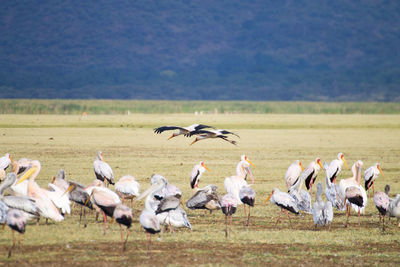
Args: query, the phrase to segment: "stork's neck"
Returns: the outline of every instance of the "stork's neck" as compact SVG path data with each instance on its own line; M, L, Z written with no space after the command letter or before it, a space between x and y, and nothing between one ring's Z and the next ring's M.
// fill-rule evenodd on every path
M7 177L6 178L0 185L0 197L4 195L4 191L14 183L16 179L12 179Z
M243 177L244 178L247 174L245 170L244 169L243 165L245 162L243 161L241 161L237 164L236 171L237 176Z

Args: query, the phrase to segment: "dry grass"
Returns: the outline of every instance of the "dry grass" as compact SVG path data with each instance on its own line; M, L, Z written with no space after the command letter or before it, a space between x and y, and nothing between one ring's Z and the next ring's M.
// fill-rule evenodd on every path
M343 152L348 163L361 159L366 167L380 161L385 175L376 181L376 189L381 191L387 182L392 186L392 195L399 192L400 116L396 115L206 115L202 116L184 115L134 115L128 116L90 116L85 120L79 120L80 116L60 116L0 115L0 155L9 152L16 158L25 157L39 159L42 164L42 170L37 180L40 185L45 186L61 167L67 171L67 178L88 184L94 179L92 163L97 151L102 150L105 158L113 168L117 178L127 174L133 174L141 184L143 190L149 186L149 176L153 173L160 173L182 189L184 199L190 198L189 175L194 164L203 160L211 170L203 175L200 185L215 184L224 192L223 182L225 177L233 175L241 154L247 154L256 166L253 170L256 181L257 198L250 227L243 226L244 216L241 206L234 216L233 232L230 239L225 240L222 212L218 212L205 216L199 211L187 211L194 231L182 230L173 234L165 233L160 241L154 240L152 260L146 256L145 236L137 221L143 202L134 203L135 220L126 252L122 254L118 226L112 224L106 236L102 236L102 223L95 222L94 215L88 215L89 224L86 229L78 225L79 209L74 206L72 216L57 224L28 226L19 252L15 252L11 259L6 259L11 237L9 229L0 230L0 262L9 264L36 265L74 265L78 264L104 266L116 264L139 265L187 265L191 264L238 265L274 263L279 264L337 264L400 265L399 231L393 219L384 234L378 226L377 212L371 197L361 223L361 228L356 227L357 217L350 217L351 226L347 229L342 226L345 221L344 212L336 212L331 231L324 229L314 231L311 216L305 214L293 218L293 230L285 219L277 228L273 227L278 211L277 207L263 204L264 199L274 186L284 189L284 174L290 163L299 158L306 165L318 155L324 161L333 160L338 152ZM166 124L188 125L194 121L234 130L241 136L237 147L221 140L206 140L189 147L190 139L179 137L166 141L170 134L155 135L152 131L153 127ZM341 178L351 177L351 172L346 170L341 173Z

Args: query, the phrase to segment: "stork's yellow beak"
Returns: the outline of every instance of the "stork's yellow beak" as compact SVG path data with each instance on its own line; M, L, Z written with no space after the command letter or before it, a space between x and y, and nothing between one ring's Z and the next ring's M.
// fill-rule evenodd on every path
M172 135L166 140L169 140L173 138L174 137L176 136Z
M246 161L251 164L251 165L255 167L255 166L247 157Z
M273 194L272 192L264 202L265 206L267 203L271 198Z
M343 162L346 168L349 169L350 169L347 164L343 156L342 158Z
M23 174L23 175L16 184L16 185L21 183L32 175L37 169L37 167L33 167L31 168Z
M71 184L70 184L68 188L62 195L63 196L71 191L75 186ZM85 204L86 206L86 203Z
M210 171L210 169L208 169L208 168L203 162L202 165L207 171Z
M199 140L195 139L190 145L192 145Z
M299 166L300 166L302 171L304 171L304 169L301 163L302 162L299 162Z
M381 170L380 166L377 166L378 169L382 175L383 177L384 175L382 169Z
M323 169L324 169L322 164L321 161L318 161L318 163L322 170Z

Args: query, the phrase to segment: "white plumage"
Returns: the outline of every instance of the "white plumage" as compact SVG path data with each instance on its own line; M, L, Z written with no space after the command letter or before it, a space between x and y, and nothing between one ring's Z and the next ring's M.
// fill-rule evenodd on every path
M317 185L317 189L316 200L314 204L312 212L313 212L313 220L315 225L318 225L325 226L331 223L333 219L333 212L332 203L329 201L326 202L322 201L322 197L323 188L322 183L319 182Z

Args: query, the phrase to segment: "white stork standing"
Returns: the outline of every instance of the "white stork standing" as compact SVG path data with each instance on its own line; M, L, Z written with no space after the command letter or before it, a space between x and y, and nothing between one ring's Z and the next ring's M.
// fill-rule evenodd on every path
M347 169L349 169L345 160L344 157L343 153L339 152L337 156L337 159L332 160L329 164L325 170L326 174L328 177L331 183L334 183L335 181L335 180L340 172L343 164L344 164Z
M226 130L221 129L218 129L214 130L198 130L191 133L190 135L197 135L197 136L193 142L189 145L192 145L197 142L201 140L203 140L211 138L219 138L228 142L234 145L237 145L237 142L233 140L229 140L227 135L230 134L230 135L234 135L240 138L237 134Z
M363 199L362 203L364 204L361 206L357 203L352 203L352 208L357 212L364 213L366 205L367 205L368 198L366 193L364 189L360 184L361 176L361 172L360 172L363 165L362 161L358 160L353 164L351 169L352 169L353 176L349 178L345 179L341 179L339 185L340 194L344 197L347 188L351 186L356 187L360 187L359 191Z
M138 201L146 197L145 208L140 215L139 218L140 223L145 231L147 239L147 252L149 255L150 251L151 238L150 234L155 234L160 232L161 230L159 221L155 213L154 204L154 193L158 191L167 186L167 180L163 177L160 174L157 179L154 179L154 183L137 198Z
M186 127L174 126L164 126L156 128L154 130L155 133L159 134L165 131L174 130L178 130L178 132L174 132L168 139L169 140L177 136L182 135L189 137L191 133L202 129L209 128L214 128L211 126L209 126L201 124L194 124Z
M390 218L391 217L395 217L397 218L397 222L399 222L400 218L400 194L397 194L395 198L396 199L391 200L389 204L389 209L388 209ZM400 222L398 225L399 229L400 227Z
M198 186L200 178L202 175L206 170L210 171L204 163L202 160L201 162L200 162L194 166L191 172L190 179L190 185L192 189L195 187L199 188L198 187Z
M365 186L365 190L369 191L372 186L373 192L374 195L374 183L377 178L378 178L379 174L382 174L383 177L384 175L381 168L380 167L379 163L375 163L375 164L367 169L366 170L364 173Z
M109 164L105 161L103 156L102 151L98 151L97 156L93 163L94 171L97 178L99 180L106 183L107 187L109 185L107 183L114 184L114 175L112 169Z
M315 202L313 208L313 220L316 228L317 226L318 225L325 226L329 224L329 229L331 223L333 219L333 211L332 204L330 201L324 202L322 199L323 187L321 182L320 181L317 185L316 201Z
M288 190L290 190L290 186L291 187L296 183L299 178L300 175L303 170L302 164L301 164L300 160L296 160L295 162L290 165L285 174L285 179Z
M271 203L276 205L281 208L280 209L280 213L278 218L274 226L276 226L279 221L283 210L285 210L286 213L289 220L290 226L291 224L290 217L288 211L289 211L297 215L299 212L296 201L294 200L292 196L285 192L281 192L278 188L274 188L269 196L265 201L264 203L266 204L266 202L270 200Z
M249 210L247 220L245 224L247 227L249 224L251 207L254 207L255 202L255 198L256 194L254 190L249 186L244 186L240 189L239 193L239 197L242 203L243 203L249 206Z
M139 195L140 185L133 176L129 175L124 175L115 185L115 190L119 196L122 200L123 204L125 199L130 199L131 201L131 205L132 207L133 198L138 197Z
M296 202L298 209L303 211L307 213L312 213L311 201L311 197L309 193L306 191L301 189L303 182L306 177L306 175L301 175L296 181L289 189L289 193L290 195Z
M325 187L326 185L325 191L325 195L327 199L327 201L331 202L333 206L337 209L341 211L345 209L344 195L341 195L340 192L339 185L332 183L327 174L326 173L325 180ZM324 167L325 172L328 167L328 164L326 163L325 162Z
M318 175L319 170L324 168L323 167L320 158L316 158L315 160L310 162L306 169L302 172L300 176L305 176L304 180L306 188L310 193L311 197L312 195L312 187Z
M385 228L385 217L389 209L389 204L390 200L388 194L390 190L390 186L386 184L384 192L377 192L374 196L374 201L375 205L379 212L380 221L382 221L382 229L384 232Z
M249 175L251 179L253 184L254 184L254 178L250 169L250 164L254 166L254 165L249 159L246 155L242 155L241 158L240 162L237 164L236 169L236 175L232 176L226 178L224 182L225 189L227 193L232 195L236 198L237 204L238 205L242 204L242 201L240 200L239 193L241 188L248 185L246 181L247 174L248 175Z
M232 216L236 211L237 207L237 203L236 198L232 195L228 193L229 194L224 195L221 200L221 209L222 211L225 215L225 225L226 223L225 232L225 236L226 238L229 236L228 225L227 221L229 216L230 225L229 229L230 228L232 223Z

